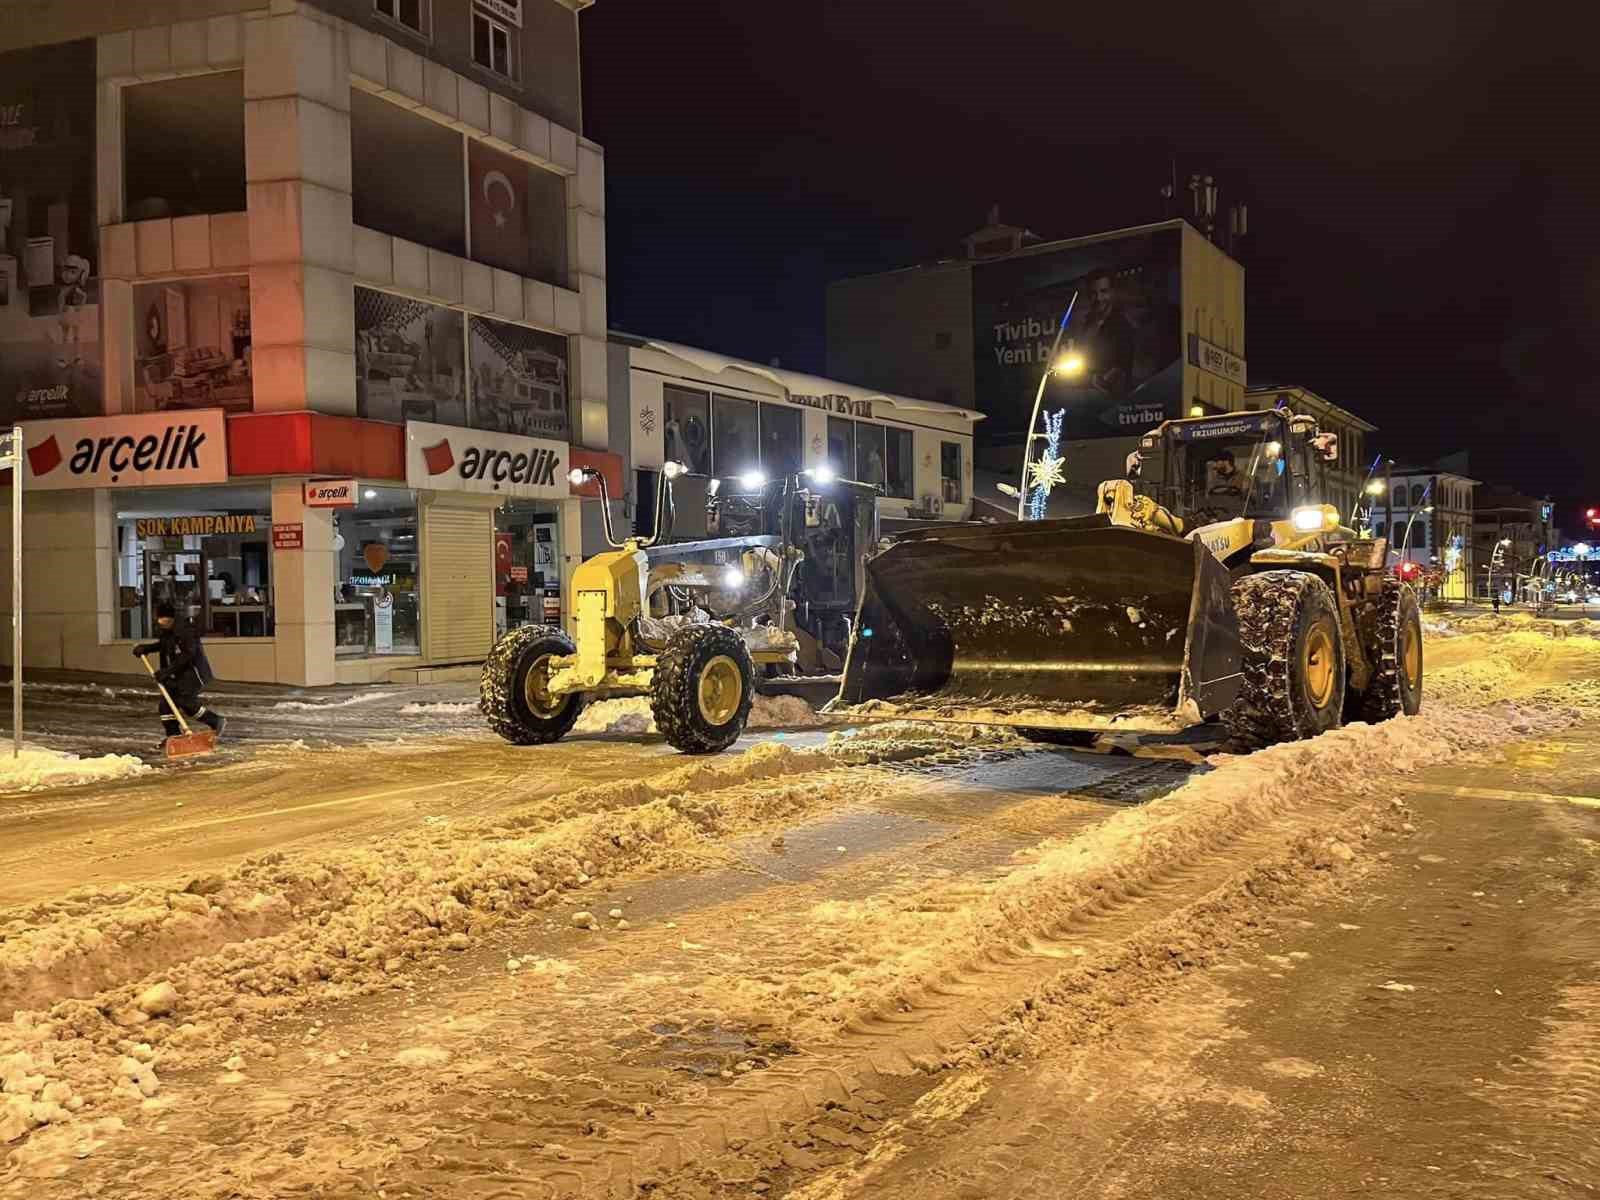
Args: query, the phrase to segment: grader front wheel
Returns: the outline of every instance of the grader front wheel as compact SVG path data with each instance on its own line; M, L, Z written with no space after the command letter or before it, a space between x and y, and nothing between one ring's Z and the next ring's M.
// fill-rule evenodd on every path
M550 661L576 652L575 644L561 629L550 626L525 626L506 635L491 650L480 676L480 708L491 728L505 740L522 746L556 741L571 730L582 708L581 694L552 695L548 686Z

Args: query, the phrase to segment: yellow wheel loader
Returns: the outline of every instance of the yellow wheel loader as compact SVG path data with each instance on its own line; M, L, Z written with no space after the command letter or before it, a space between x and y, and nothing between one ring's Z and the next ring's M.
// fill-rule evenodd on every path
M756 667L791 667L799 645L782 623L783 603L798 554L777 536L743 536L661 544L661 524L673 471L661 472L653 534L618 541L611 526L609 496L602 500L606 537L612 548L583 562L571 582L575 638L555 626L527 626L509 632L492 648L481 673L479 706L491 728L515 745L556 741L571 730L587 700L647 694L658 730L677 750L693 754L721 751L737 740L749 719ZM576 484L598 479L604 496L604 476L581 468L573 473Z
M1220 717L1239 749L1310 737L1350 720L1376 721L1420 709L1423 671L1419 605L1413 590L1387 569L1387 542L1358 536L1325 501L1323 474L1337 448L1311 417L1274 409L1173 420L1143 436L1124 479L1101 483L1094 516L926 531L905 535L867 562L866 585L836 709L876 715L1011 725L1056 741L1116 730L1171 732Z

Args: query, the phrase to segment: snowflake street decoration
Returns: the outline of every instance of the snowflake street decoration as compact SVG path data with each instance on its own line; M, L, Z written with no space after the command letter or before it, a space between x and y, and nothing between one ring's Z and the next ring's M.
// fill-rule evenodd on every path
M1030 464L1031 486L1048 494L1056 485L1064 484L1064 461L1047 451L1043 456Z
M652 407L646 406L640 409L638 417L639 426L644 433L651 434L656 430L656 416Z
M1044 519L1049 492L1056 486L1065 482L1064 461L1060 453L1060 441L1065 409L1046 414L1044 434L1045 448L1040 457L1029 464L1028 472L1031 488L1028 500L1028 518L1032 520Z

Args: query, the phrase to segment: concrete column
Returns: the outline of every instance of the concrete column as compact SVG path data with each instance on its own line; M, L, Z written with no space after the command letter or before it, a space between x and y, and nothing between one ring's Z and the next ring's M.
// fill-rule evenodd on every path
M558 502L558 530L561 591L564 615L563 624L570 636L576 637L576 628L574 620L575 600L572 590L572 576L583 560L583 502L577 499Z
M106 670L102 645L113 636L112 516L109 494L102 489L31 493L24 498L23 561L24 667ZM10 663L9 627L12 559L9 484L0 511L0 612L3 616L0 661Z
M245 69L246 172L252 265L250 269L254 403L256 411L312 410L353 416L356 409L353 300L354 281L348 45L344 27L309 7L254 17L246 23Z
M272 550L271 565L274 602L276 680L281 683L311 686L335 683L334 590L338 575L338 559L334 538L333 510L305 507L303 481L296 479L273 479L271 505L273 527L298 524L303 527L303 550Z
M607 449L609 444L608 382L606 345L607 325L604 158L601 147L580 138L577 151L577 172L567 182L569 285L579 293L581 301L581 335L571 339L575 406L574 442L593 449Z

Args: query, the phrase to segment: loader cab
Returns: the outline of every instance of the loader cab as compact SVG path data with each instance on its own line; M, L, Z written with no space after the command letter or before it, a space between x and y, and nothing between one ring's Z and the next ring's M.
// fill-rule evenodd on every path
M1279 409L1170 421L1144 438L1141 449L1161 451L1162 482L1146 489L1158 503L1182 516L1190 526L1216 523L1243 517L1276 521L1287 519L1294 508L1322 501L1322 457L1313 452L1307 437L1315 434L1315 423Z

